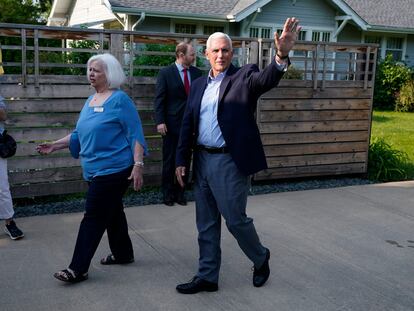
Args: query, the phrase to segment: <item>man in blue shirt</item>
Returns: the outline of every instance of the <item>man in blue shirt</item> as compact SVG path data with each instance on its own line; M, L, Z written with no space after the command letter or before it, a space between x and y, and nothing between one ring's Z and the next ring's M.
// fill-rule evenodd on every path
M176 158L176 175L180 184L184 186L183 177L189 173L186 167L191 157L191 150L194 149L194 192L196 203L196 220L200 255L198 272L190 282L177 285L177 291L184 294L192 294L204 291L217 291L221 256L220 242L221 228L221 215L225 219L227 228L236 239L241 249L254 264L253 284L256 288L264 285L270 274L269 262L270 251L261 244L252 220L246 214L246 208L249 185L249 176L267 167L265 156L254 114L260 96L278 84L289 64L288 55L297 38L297 34L301 29L296 18L287 18L281 35L275 34L276 55L271 64L260 72L257 66L250 64L237 69L231 64L233 53L231 39L224 33L213 33L207 41L206 57L210 61L211 69L207 79L198 79L193 83L182 124Z

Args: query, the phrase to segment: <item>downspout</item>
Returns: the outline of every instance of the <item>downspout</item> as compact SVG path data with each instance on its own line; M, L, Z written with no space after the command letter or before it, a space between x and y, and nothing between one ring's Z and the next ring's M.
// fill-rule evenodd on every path
M135 28L136 27L144 22L145 18L146 17L145 12L141 12L140 18L132 25L131 30L133 31Z

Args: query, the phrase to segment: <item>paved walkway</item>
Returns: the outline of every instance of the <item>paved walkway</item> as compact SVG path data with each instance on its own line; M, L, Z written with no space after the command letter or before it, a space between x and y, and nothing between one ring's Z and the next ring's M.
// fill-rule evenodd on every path
M251 264L241 252L232 236L223 228L221 277L218 292L187 296L176 293L175 284L191 279L196 270L198 253L194 220L194 202L185 207L178 206L170 207L159 205L130 208L126 210L135 251L136 263L124 266L101 266L98 260L109 252L106 238L102 241L89 272L90 279L77 285L68 285L53 279L52 272L66 267L72 254L78 227L82 213L19 218L18 223L27 235L22 241L10 241L6 235L0 235L0 310L86 310L90 311L119 310L224 310L262 310L293 311L356 310L367 311L414 310L414 181L406 182L271 194L249 197L248 213L253 217L262 241L271 251L271 278L263 288L254 288L251 283Z

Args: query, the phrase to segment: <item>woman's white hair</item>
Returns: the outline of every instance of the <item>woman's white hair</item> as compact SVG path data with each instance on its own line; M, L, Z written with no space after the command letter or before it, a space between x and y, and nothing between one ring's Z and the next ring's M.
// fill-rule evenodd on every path
M96 61L100 62L103 66L109 89L119 89L121 85L125 82L126 77L122 67L118 60L112 55L108 53L100 54L93 56L88 60L87 65L87 76L89 81L89 68L91 63Z
M230 50L232 50L232 41L230 37L226 34L221 32L216 32L212 34L211 34L208 39L206 45L207 50L210 49L212 41L216 39L225 39L227 40L229 44Z

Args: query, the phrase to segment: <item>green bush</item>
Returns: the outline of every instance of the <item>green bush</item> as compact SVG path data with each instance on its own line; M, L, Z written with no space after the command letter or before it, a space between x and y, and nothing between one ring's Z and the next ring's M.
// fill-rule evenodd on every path
M394 60L390 54L385 57L385 59L378 64L376 75L374 91L374 107L387 110L395 110L396 97L399 91L404 84L408 81L412 79L413 70L401 63Z
M414 110L414 80L410 80L403 85L399 92L397 97L395 110L397 111L404 112L413 112Z
M175 60L175 55L141 55L136 57L134 61L134 65L149 66L160 66L164 67L172 64ZM147 44L140 50L145 51L168 52L175 52L175 45L148 44ZM159 69L134 69L134 76L157 76Z
M283 79L284 79L303 80L304 78L303 72L298 69L292 65L290 65L286 73L284 74Z
M406 153L392 148L392 146L387 143L381 138L374 138L369 147L368 166L368 178L371 180L386 182L384 181L393 181L406 179L407 177L405 170L406 164L407 166L408 157Z

